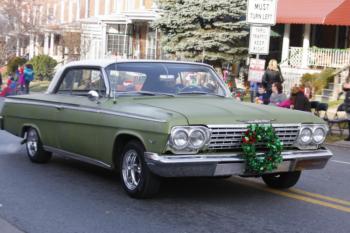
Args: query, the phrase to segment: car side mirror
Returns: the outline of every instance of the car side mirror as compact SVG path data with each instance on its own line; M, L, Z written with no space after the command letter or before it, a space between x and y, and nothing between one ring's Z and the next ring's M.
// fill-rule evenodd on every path
M88 99L92 101L98 101L99 100L99 96L98 92L97 92L93 90L92 90L88 92Z

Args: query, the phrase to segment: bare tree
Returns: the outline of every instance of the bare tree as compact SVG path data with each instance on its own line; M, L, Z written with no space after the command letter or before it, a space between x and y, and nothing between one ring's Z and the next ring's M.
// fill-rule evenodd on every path
M16 48L19 49L17 45L21 46L20 41L28 40L30 36L34 37L37 36L37 42L41 44L40 40L42 40L41 35L43 31L43 27L46 23L48 18L47 11L44 7L45 5L45 1L37 0L0 0L0 15L1 25L0 29L4 38L0 46L0 54L2 55L0 59L1 64L3 64L10 58L16 55Z
M8 60L12 57L13 57L16 51L16 45L14 41L8 40L7 43L5 38L4 40L0 41L0 66L1 66L5 65Z
M7 30L22 33L31 33L35 34L40 33L42 29L42 25L44 25L47 19L47 15L43 14L46 12L41 12L43 9L43 1L37 0L0 0L0 12L3 17L7 20Z

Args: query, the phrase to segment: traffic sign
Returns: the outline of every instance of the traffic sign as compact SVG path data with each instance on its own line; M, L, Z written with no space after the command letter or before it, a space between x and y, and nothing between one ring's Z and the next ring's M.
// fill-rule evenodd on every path
M265 60L261 59L250 59L250 62L248 76L248 81L261 83L262 81L262 77L265 71Z
M265 55L269 54L270 36L270 32L271 30L269 26L251 26L250 29L250 33L249 50L249 54L254 54Z
M247 23L252 24L275 25L276 23L277 1L278 0L248 0L247 11Z

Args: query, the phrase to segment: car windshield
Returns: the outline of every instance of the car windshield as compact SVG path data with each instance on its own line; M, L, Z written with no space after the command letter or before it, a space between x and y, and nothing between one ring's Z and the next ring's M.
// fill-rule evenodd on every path
M211 95L226 96L228 92L224 84L212 69L206 66L198 64L175 63L145 62L128 62L124 63L116 63L106 68L107 75L111 86L112 95L166 95L170 96L181 95Z

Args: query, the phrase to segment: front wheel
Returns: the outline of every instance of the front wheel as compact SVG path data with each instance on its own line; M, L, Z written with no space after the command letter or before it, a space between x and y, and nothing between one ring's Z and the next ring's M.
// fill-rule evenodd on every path
M291 187L295 185L298 181L300 177L301 173L301 171L295 171L293 172L278 173L268 174L262 175L262 178L266 185L272 188L281 189L286 189Z
M129 196L136 198L144 198L151 197L157 193L160 186L160 182L159 177L151 173L145 162L143 155L145 151L144 147L140 142L136 141L130 141L124 148L120 158L120 175L123 189L126 191Z
M27 154L31 162L38 163L46 163L51 159L52 155L51 153L44 150L42 144L41 140L38 133L35 128L30 128L26 133L26 144Z

